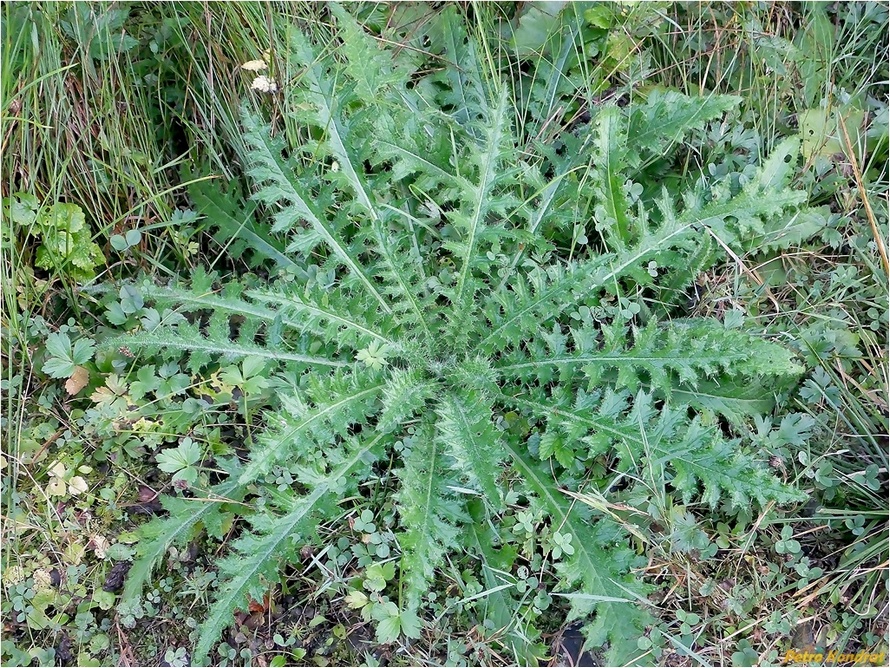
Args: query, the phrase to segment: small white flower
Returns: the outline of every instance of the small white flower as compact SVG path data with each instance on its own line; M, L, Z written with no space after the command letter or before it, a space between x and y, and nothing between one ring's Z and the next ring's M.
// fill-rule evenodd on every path
M34 584L35 590L39 591L51 589L52 585L52 577L49 571L42 568L37 568L33 574Z
M337 160L333 161L330 168L331 172L335 173L339 172L340 168L339 162L338 164Z
M263 60L252 60L245 63L241 66L243 70L254 72L259 72L267 69L267 63Z
M251 88L258 91L271 94L278 90L278 85L274 78L263 75L256 77L252 83Z

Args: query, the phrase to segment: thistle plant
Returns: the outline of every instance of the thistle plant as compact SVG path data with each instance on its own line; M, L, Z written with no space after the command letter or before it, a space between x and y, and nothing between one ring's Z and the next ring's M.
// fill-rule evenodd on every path
M653 163L671 158L686 139L735 107L736 98L652 91L622 108L607 103L591 109L591 123L565 129L544 143L536 137L545 118L526 115L547 111L547 85L531 87L537 103L515 106L505 83L477 58L477 47L454 8L443 13L436 27L450 66L429 71L411 51L381 48L340 5L330 10L344 39L340 48L320 50L299 30L292 31L280 78L287 111L305 132L302 146L288 146L260 116L243 113L255 202L269 216L273 235L287 239L282 279L243 281L200 271L187 282L137 285L144 300L186 317L107 340L106 345L182 359L194 373L206 373L231 360L262 361L275 371L279 408L266 414L244 457L217 460L218 480L198 501L182 496L165 499L168 516L147 523L123 598L134 601L169 547L188 540L199 527L222 539L221 504L237 500L237 529L219 565L220 588L202 625L193 659L205 663L237 610L275 586L286 564L306 563L301 548L325 543L317 529L342 516L345 504L363 494L364 483L390 468L398 525L394 577L372 593L379 640L420 637L432 620L426 595L450 557L470 554L493 599L479 628L497 628L496 640L522 664L536 661L536 633L515 589L500 587L496 574L515 570L522 558L504 548L503 514L527 511L543 519L543 553L554 568L553 593L563 595L567 620L582 619L589 646L601 648L611 666L630 661L651 618L628 523L594 502L633 490L638 472L654 466L681 501L733 507L800 500L731 429L752 413L770 411L774 394L792 385L802 370L786 348L732 322L682 317L680 304L698 274L757 238L762 248L779 248L820 227L821 212L806 208L806 194L788 186L797 158L797 140L782 142L744 184L703 180L678 188L660 184ZM294 484L276 489L269 474L283 462L298 472ZM572 65L565 59L553 65L558 75Z

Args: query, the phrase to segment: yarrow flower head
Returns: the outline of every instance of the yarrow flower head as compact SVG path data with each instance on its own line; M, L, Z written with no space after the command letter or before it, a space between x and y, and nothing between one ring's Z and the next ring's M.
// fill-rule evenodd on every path
M242 64L241 68L247 71L256 72L264 71L268 68L267 63L263 60L252 60Z
M278 84L274 78L264 75L260 75L254 79L251 85L251 89L270 94L278 91Z

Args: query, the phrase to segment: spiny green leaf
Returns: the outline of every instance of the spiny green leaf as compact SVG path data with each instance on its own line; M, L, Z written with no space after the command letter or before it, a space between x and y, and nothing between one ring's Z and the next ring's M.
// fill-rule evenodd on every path
M137 558L128 572L127 579L122 595L122 600L130 602L138 600L153 571L158 565L171 546L185 544L192 538L195 527L201 523L206 526L213 523L213 517L219 514L219 505L228 501L239 501L243 496L244 491L235 477L229 477L226 481L212 487L206 497L201 499L185 499L177 497L162 497L162 502L169 515L165 518L157 518L142 526L139 531L141 539L137 548Z
M278 462L292 457L301 452L312 451L319 445L332 441L335 435L345 435L346 427L352 422L363 420L372 408L384 386L375 376L350 375L343 378L319 379L316 385L310 389L310 397L299 392L283 397L286 412L269 416L269 428L258 440L251 452L250 460L244 467L239 479L240 484L247 484L265 474Z
M597 619L587 630L589 641L596 646L609 645L608 660L609 665L623 665L631 659L637 650L636 640L653 618L638 604L647 591L629 572L635 560L629 548L611 542L621 535L616 527L606 525L606 519L592 524L578 505L572 505L568 499L557 487L550 472L535 461L516 444L507 444L515 468L521 473L525 482L550 515L552 525L574 537L575 552L557 566L564 578L562 587L574 593L603 598L597 603L595 598L572 598L571 618L585 616L595 609ZM603 547L607 543L611 545L608 551Z
M407 603L406 610L416 611L444 555L457 536L459 531L453 524L462 518L462 511L446 487L447 478L442 445L427 421L415 436L406 442L407 453L404 459L404 467L400 473L401 488L397 496L399 512L405 531L399 538L402 554L400 565Z
M245 112L243 119L245 130L245 139L253 149L251 154L255 161L250 169L251 177L267 185L256 197L261 201L271 203L288 202L291 207L279 213L279 227L288 227L301 220L308 222L314 231L362 283L369 294L375 298L386 312L392 310L362 268L360 262L341 241L337 232L328 222L325 213L319 209L302 186L293 178L293 170L280 158L284 145L271 139L268 128L262 125L258 119Z
M225 194L206 181L192 183L189 187L189 194L199 213L205 216L209 224L218 229L214 238L231 252L237 254L241 247L264 258L271 260L279 267L296 267L297 265L284 251L284 244L267 233L254 219L256 204L251 202L242 209L236 209L232 203L233 199L231 191ZM240 240L240 245L230 246L235 240Z
M233 611L248 604L251 597L261 600L263 595L262 582L275 580L279 560L290 557L294 561L299 553L298 540L301 534L312 532L325 507L337 493L342 493L349 480L370 466L379 454L381 435L364 443L357 441L350 443L341 459L337 461L329 473L312 481L311 490L307 495L295 499L289 512L279 517L274 517L264 512L254 516L251 520L254 531L239 538L232 546L234 554L220 562L220 572L225 577L223 587L217 595L203 624L193 658L198 666L208 661L210 650L222 631L233 622Z
M503 495L498 480L502 472L500 462L503 456L500 446L500 438L491 420L491 404L484 395L471 393L463 398L450 393L443 397L437 408L439 419L436 424L438 436L456 462L456 470L466 478L470 486L479 489L494 509L499 510L503 508Z
M177 350L207 353L229 359L235 359L249 356L280 361L288 361L334 368L347 366L348 362L288 352L284 350L273 350L253 344L242 343L226 339L213 339L189 332L180 327L175 338L171 339L168 333L156 331L109 339L103 342L104 348L125 346L135 349L145 348L151 350L155 350L163 348Z

